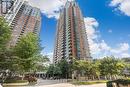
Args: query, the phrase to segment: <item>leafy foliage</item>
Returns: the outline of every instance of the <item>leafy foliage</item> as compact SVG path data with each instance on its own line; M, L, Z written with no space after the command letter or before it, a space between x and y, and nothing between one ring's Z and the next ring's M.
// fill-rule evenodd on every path
M5 19L3 17L0 17L0 51L6 47L7 43L9 40L11 36L11 30L9 25L8 27L8 23L6 23Z
M126 66L124 62L120 60L115 58L116 57L111 56L113 57L105 57L105 58L101 60L101 66L100 64L101 74L104 75L117 75L121 74L121 73L125 67Z
M67 78L69 73L70 73L70 69L71 67L69 63L68 65L68 62L64 59L60 61L56 66L60 66L59 67L61 71L62 76L63 78Z
M53 76L54 72L53 74L54 68L54 66L55 65L51 64L48 69L47 74L51 76Z
M48 71L48 72L52 77L55 74L59 73L60 72L61 72L62 77L65 78L71 73L75 73L76 71L76 75L77 74L76 77L77 77L78 74L79 77L79 75L82 76L92 77L93 80L96 76L96 79L100 79L100 76L111 76L122 75L124 68L125 70L126 65L123 61L119 59L112 56L110 57L106 57L102 59L92 61L80 60L73 59L72 62L73 63L69 63L65 60L61 60L58 64L54 65L51 65ZM59 72L57 72L58 70Z
M9 48L8 45L9 40L10 40L11 34L11 30L10 25L9 27L7 22L3 19L5 18L0 17L0 72L1 70L4 74L8 69L8 76L10 73L10 76L16 74L24 74L24 72L31 72L38 71L42 71L46 69L45 65L42 63L49 61L48 57L47 56L43 56L40 54L41 48L39 43L39 39L38 36L32 33L28 33L20 38L20 40L16 46L14 47Z
M56 65L51 64L47 72L47 74L49 74L51 76L59 76L63 78L67 78L69 73L70 73L70 69L71 69L69 64L68 63L64 58L63 60L61 60L58 64L54 64Z
M48 64L47 63L49 62L49 58L46 56L44 56L40 54L33 57L35 57L35 61L34 59L33 63L34 61L33 66L31 69L32 70L35 72L38 71L36 72L47 71L48 67Z
M0 70L3 69L4 70L8 68L11 68L12 60L9 59L12 58L11 50L7 49L7 44L10 39L11 35L11 30L9 25L8 27L8 23L6 23L5 19L2 17L0 17Z
M112 56L110 57L106 57L102 59L98 60L91 61L81 60L73 60L73 71L76 71L78 75L79 74L82 75L82 74L87 76L92 77L92 79L95 77L99 79L100 79L100 76L110 76L108 77L112 76L121 75L123 74L123 70L125 69L126 65L123 61L119 59Z
M24 73L26 71L30 71L30 70L35 64L35 63L38 59L39 58L38 55L40 51L39 39L38 38L35 34L31 33L29 33L25 36L21 37L20 41L19 42L14 49L14 51L16 55L19 59L18 65L22 66L21 67L21 71L22 69Z
M38 35L36 35L32 33L28 33L26 36L22 36L18 44L16 45L15 50L16 55L22 59L22 58L25 59L29 58L33 56L39 52L40 50L39 44L39 40L37 36Z

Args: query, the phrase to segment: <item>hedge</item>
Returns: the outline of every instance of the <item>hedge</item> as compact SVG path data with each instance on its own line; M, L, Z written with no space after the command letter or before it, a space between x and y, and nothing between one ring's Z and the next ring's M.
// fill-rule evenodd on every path
M117 79L119 80L109 81L107 83L107 87L113 87L112 84L112 83L116 83L118 86L120 84L125 86L126 85L130 84L130 79Z

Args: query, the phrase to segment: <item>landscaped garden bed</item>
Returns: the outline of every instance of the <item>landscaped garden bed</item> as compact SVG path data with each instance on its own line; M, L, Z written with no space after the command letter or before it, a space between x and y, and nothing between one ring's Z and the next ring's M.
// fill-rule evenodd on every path
M80 82L82 81L76 81L72 82L72 84L77 85L87 85L98 84L103 83L107 83L107 81L105 80L102 80L98 81L86 81Z
M6 80L3 85L6 86L19 86L20 84L20 86L24 85L28 85L29 82L26 80Z
M25 80L5 80L4 84L5 83L25 83L29 81Z
M107 87L130 87L130 79L117 79L119 80L109 81L107 83Z

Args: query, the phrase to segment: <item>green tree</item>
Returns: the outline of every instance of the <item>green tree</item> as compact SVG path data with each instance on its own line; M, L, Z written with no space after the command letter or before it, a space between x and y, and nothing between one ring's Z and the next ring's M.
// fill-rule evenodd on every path
M63 79L64 78L68 78L69 76L70 70L71 72L70 68L70 64L64 59L63 59L56 65L59 66L62 74Z
M11 35L11 30L9 25L8 27L8 24L3 17L0 16L0 71L3 71L4 74L4 70L5 72L8 68L8 70L11 69L12 69L12 62L13 64L12 57L13 59L12 51L9 49L7 49L7 45L10 39Z
M0 53L2 49L5 49L7 44L10 39L11 35L11 30L9 25L8 27L8 24L3 17L0 17Z
M53 77L54 75L53 70L54 72L54 66L55 68L54 64L50 64L50 65L47 72L48 77Z
M32 57L37 54L40 50L39 40L38 36L32 33L28 33L27 35L21 37L21 38L18 44L16 45L15 50L16 55L21 58L26 59Z
M0 70L3 70L12 69L12 66L14 62L13 58L14 60L13 52L12 51L8 49L7 51L7 49L5 50L4 51L0 53Z
M95 78L93 77L97 77L100 81L100 76L101 74L99 65L100 67L101 64L99 60L95 60L97 61L93 61L90 66L90 71L89 71L93 78L94 80Z
M106 78L106 76L110 77L111 80L112 78L112 76L121 75L122 72L125 67L126 66L124 62L119 59L116 58L112 56L110 57L106 57L101 60L100 68L101 72L101 74L105 76Z
M63 73L62 72L59 66L57 64L55 67L54 65L53 74L55 76L59 76Z
M62 60L58 62L58 63L54 65L50 65L49 69L48 67L47 75L48 73L50 77L55 76L61 77L64 78L68 78L70 73L71 73L71 64L68 63L67 60L63 59Z
M48 66L49 61L50 63L48 56L44 56L40 54L35 56L34 55L35 59L33 62L34 62L33 66L35 67L32 67L32 71L37 72L35 71L40 72L44 72L42 71L47 72Z
M20 69L24 71L22 72L26 72L30 71L30 69L34 66L35 62L36 59L37 61L37 59L36 55L40 54L40 49L39 40L38 36L32 33L28 33L27 35L21 37L20 41L19 42L14 49L14 51L16 55L19 59L19 60L18 64L21 65L22 68Z
M2 69L6 69L10 67L10 60L9 60L12 55L10 53L12 52L6 48L8 47L6 47L9 40L10 40L11 34L11 30L9 25L8 27L8 24L3 17L0 17L0 68Z
M91 75L92 73L91 72L92 66L91 65L91 61L81 60L73 60L73 71L77 73L75 74L79 76L75 76L78 77L79 80L80 76L85 76L86 74L87 77Z

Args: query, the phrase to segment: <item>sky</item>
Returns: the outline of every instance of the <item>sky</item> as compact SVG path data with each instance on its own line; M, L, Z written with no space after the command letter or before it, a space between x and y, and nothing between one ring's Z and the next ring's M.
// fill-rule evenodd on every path
M130 0L75 0L78 4L81 10L84 17L84 20L90 48L91 56L94 58L102 58L105 56L109 56L113 55L113 56L122 58L123 57L130 57ZM42 17L41 33L40 34L41 43L42 47L45 47L42 53L48 55L51 59L52 61L53 56L54 46L56 34L56 27L57 21L59 17L59 12L63 7L67 0L29 0L29 4L33 6L37 7L41 9Z

